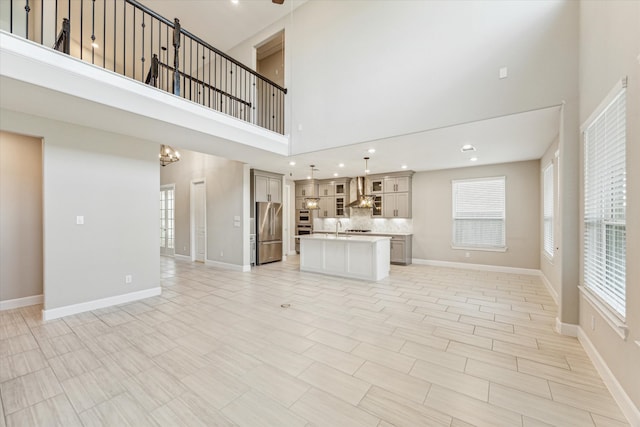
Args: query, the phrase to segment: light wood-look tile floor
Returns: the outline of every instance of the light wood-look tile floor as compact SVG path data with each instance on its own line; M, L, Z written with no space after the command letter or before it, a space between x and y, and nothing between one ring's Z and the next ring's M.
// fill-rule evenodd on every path
M377 283L343 279L298 272L297 258L255 268L249 273L233 272L162 257L162 296L46 322L41 321L40 306L0 312L0 426L11 426L361 426L624 426L626 421L577 340L552 331L557 309L538 277L421 266L393 266L390 278Z

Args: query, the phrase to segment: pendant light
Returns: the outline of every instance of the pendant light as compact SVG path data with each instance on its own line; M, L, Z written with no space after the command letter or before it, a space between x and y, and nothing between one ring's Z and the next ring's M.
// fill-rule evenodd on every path
M309 210L318 210L320 209L319 205L320 199L317 197L315 197L315 183L313 179L313 174L315 165L310 165L311 169L311 173L310 177L312 185L312 189L311 196L304 199L305 208Z
M365 190L363 187L363 194L359 201L358 207L363 208L375 208L375 201L373 196L365 194ZM368 163L369 157L364 157L365 162L364 181L364 185L366 189L367 183L367 175L369 171L368 167Z
M162 144L160 150L159 156L160 162L163 167L169 164L176 162L180 160L180 154L170 146Z

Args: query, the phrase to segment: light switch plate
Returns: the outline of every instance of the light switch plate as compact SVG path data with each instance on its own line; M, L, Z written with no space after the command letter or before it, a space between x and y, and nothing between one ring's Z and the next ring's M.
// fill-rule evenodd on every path
M84 216L77 216L76 219L76 224L79 225L84 225Z
M499 78L502 79L507 78L508 74L508 70L507 67L501 67L499 71Z

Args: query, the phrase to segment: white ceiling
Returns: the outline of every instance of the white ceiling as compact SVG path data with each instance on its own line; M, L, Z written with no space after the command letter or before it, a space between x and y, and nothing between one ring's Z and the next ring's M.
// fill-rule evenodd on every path
M265 155L250 162L253 167L282 173L294 179L306 179L310 173L310 165L315 164L314 178L333 178L335 173L349 177L363 175L365 167L364 156L370 157L368 165L371 174L399 171L403 165L415 172L473 166L539 159L558 135L560 120L560 105L548 108L416 133L346 146L285 158L278 156ZM466 144L472 144L477 150L472 153L464 153L459 149ZM375 154L367 152L371 148L376 149ZM295 166L290 166L289 161L296 161ZM471 162L470 157L477 157L477 161ZM344 164L342 168L337 165Z
M370 156L369 167L371 174L401 170L402 165L415 172L539 159L557 136L560 124L560 106L550 106L546 108L478 121L407 134L287 157L239 144L209 144L204 152L248 163L252 167L281 173L293 179L304 179L310 174L310 164L316 165L315 178L332 178L336 172L340 176L358 176L364 173L364 156ZM294 0L285 0L285 6L274 5L268 0L241 0L237 7L228 0L199 1L193 0L170 1L160 0L145 0L146 5L167 17L178 16L186 29L209 40L218 40L215 44L223 49L233 46L255 33L257 28L263 28L290 12ZM3 107L42 116L51 115L34 108L40 103L27 102L26 99L48 99L50 105L71 105L69 100L59 103L55 102L54 94L48 94L46 98L34 95L25 99L26 105L18 106L20 96L11 97L3 96ZM92 104L79 99L78 113L73 115L79 120L85 116L81 112L94 112ZM479 159L475 162L469 161L471 155L460 151L463 144L473 144L477 150L473 155ZM127 126L120 126L120 132L138 136L135 129L128 130ZM164 125L183 133L185 129L167 121ZM214 21L225 25L211 25L208 16L224 16ZM155 140L167 143L160 135ZM376 148L376 153L368 153L369 148ZM293 166L289 165L290 160L297 163ZM337 166L344 162L343 169ZM176 149L184 148L177 144Z
M560 107L554 106L548 108L420 132L297 155L290 158L263 152L242 159L253 167L282 173L294 179L305 179L310 173L310 164L315 164L318 171L313 173L316 178L332 178L336 172L341 176L355 176L363 174L365 156L370 156L369 167L371 174L401 170L402 164L415 171L422 171L538 159L558 134ZM307 0L285 0L284 5L277 5L268 0L239 0L236 5L229 0L142 0L144 4L167 18L179 17L184 28L208 41L223 51L227 51L293 11ZM467 153L460 152L460 146L473 143L477 150L473 155L479 159L475 162L471 162ZM368 153L368 148L376 148L376 153ZM296 161L296 166L290 166L289 161ZM344 162L343 169L337 166Z
M285 17L308 0L285 0L283 5L274 4L269 0L238 0L238 3L233 3L229 0L140 0L144 5L168 19L179 18L182 28L201 38L224 52L228 50L257 33L269 25Z

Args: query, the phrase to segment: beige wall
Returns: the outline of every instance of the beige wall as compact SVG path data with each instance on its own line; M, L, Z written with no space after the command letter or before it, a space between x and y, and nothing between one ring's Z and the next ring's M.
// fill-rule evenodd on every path
M580 326L636 407L636 415L640 406L640 265L640 175L640 84L640 67L638 61L640 50L640 1L609 1L605 2L581 1L580 6L580 122L585 121L602 100L623 76L628 76L627 98L627 210L626 214L627 250L626 275L626 324L630 333L626 341L619 337L599 313L584 297L580 297ZM595 322L595 329L591 328L592 317ZM634 422L640 423L640 414Z
M557 304L561 286L561 252L557 249L560 247L559 218L559 162L556 154L559 149L559 141L557 138L548 148L540 161L540 260L540 269L551 286L554 292L553 296ZM544 236L543 232L544 228L543 223L543 171L553 161L554 171L554 183L553 187L554 191L554 223L553 227L554 241L554 254L551 259L544 251L543 242Z
M416 173L413 177L413 258L418 259L468 263L534 269L538 269L540 264L540 243L539 239L540 221L540 207L539 160L521 162ZM451 180L489 177L506 176L506 243L508 248L506 252L455 250L451 248L452 236L452 199ZM465 258L465 252L469 252L471 257Z
M41 136L43 141L43 159L44 299L45 311L160 287L158 191L159 178L158 147L155 143L109 132L36 117L2 109L0 113L0 126L4 131ZM84 216L85 225L76 225L76 216ZM133 283L125 284L125 275L132 275Z
M0 204L2 211L0 218L0 301L5 301L43 294L42 187L42 139L0 131Z
M181 161L160 168L160 185L175 184L175 227L176 255L191 256L190 205L191 180L205 178L206 184L207 260L243 266L249 263L244 258L244 250L249 240L243 236L249 219L244 211L245 190L243 183L248 180L248 174L245 178L245 164L210 155L180 149ZM240 227L234 227L234 216L240 216Z

